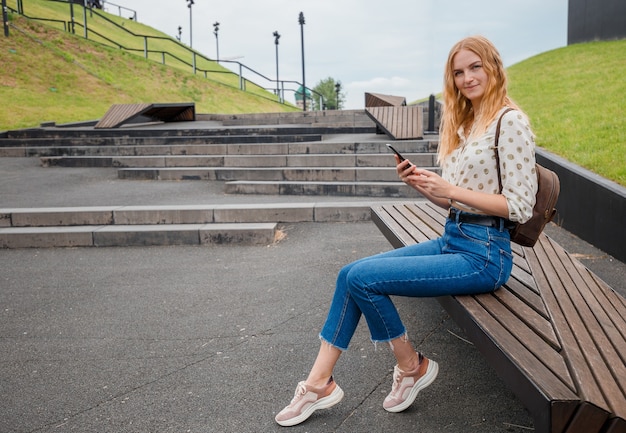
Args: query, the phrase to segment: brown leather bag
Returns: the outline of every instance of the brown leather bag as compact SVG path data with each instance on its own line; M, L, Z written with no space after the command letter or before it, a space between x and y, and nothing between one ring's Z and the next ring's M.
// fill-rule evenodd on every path
M556 213L555 207L560 191L560 182L558 176L552 171L536 163L536 171L538 182L538 187L536 195L536 201L531 219L523 224L512 222L510 229L511 241L521 245L530 247L534 246L538 239L546 224L550 222L554 217ZM502 190L502 186L500 162L498 147L502 117L513 108L508 108L500 117L496 128L495 141L495 151L500 193Z

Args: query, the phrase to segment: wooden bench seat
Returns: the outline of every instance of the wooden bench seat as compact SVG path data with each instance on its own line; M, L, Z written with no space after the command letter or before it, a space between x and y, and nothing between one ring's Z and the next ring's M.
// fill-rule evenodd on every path
M533 249L513 244L514 256L513 272L507 284L493 293L471 296L448 296L439 298L440 303L474 343L497 373L515 393L534 418L535 431L542 433L626 433L626 300L546 235L542 235ZM446 211L428 202L418 202L413 204L372 206L372 220L395 248L434 238L442 234Z

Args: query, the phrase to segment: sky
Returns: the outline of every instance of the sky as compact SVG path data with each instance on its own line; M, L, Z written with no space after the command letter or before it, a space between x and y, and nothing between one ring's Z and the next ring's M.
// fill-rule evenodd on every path
M272 80L277 78L277 59L273 33L277 30L280 35L278 50L278 76L279 80L303 81L302 48L304 44L304 81L309 89L328 77L340 82L345 100L343 109L362 109L366 92L406 97L408 103L441 92L444 66L451 46L466 36L481 34L490 39L498 49L507 67L541 53L567 45L567 24L568 0L267 0L194 0L191 12L191 41L189 0L113 0L105 2L105 10L128 18L136 10L138 21L172 36L178 35L178 26L182 27L181 41L213 60L217 57L217 46L213 23L218 22L219 59L236 61ZM256 75L246 72L245 77L264 87L272 88L276 85ZM222 64L238 73L238 67L233 64ZM298 19L301 11L306 23L301 27ZM293 93L286 92L285 98L293 103Z

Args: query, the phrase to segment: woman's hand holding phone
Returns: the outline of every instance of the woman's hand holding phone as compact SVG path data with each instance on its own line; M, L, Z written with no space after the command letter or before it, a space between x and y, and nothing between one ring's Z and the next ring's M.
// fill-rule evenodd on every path
M397 169L398 174L402 181L406 181L406 177L412 174L415 167L412 163L405 158L401 153L394 148L391 144L387 143L386 145L397 157L398 164ZM400 168L401 163L407 160L407 164Z

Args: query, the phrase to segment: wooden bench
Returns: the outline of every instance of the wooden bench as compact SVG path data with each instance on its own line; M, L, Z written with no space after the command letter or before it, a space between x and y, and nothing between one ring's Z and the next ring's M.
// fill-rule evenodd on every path
M534 419L535 431L542 433L626 433L626 300L545 234L533 248L521 247L513 243L514 257L513 271L508 283L494 293L471 296L448 296L439 298L440 303L474 343L498 374L520 399ZM445 211L427 201L413 204L372 206L372 220L395 248L439 237L446 219Z
M407 106L405 97L373 93L365 93L365 112L375 123L377 127L377 133L384 134L395 140L422 139L424 134L423 129L423 111L422 107L417 105Z
M151 121L176 122L181 121L195 121L195 103L139 103L135 104L113 104L106 113L94 127L95 129L113 128L117 128L134 119L141 117Z
M365 109L366 113L376 124L378 129L394 140L422 139L424 135L423 120L423 110L421 106L415 105L409 106L387 106L369 107Z

